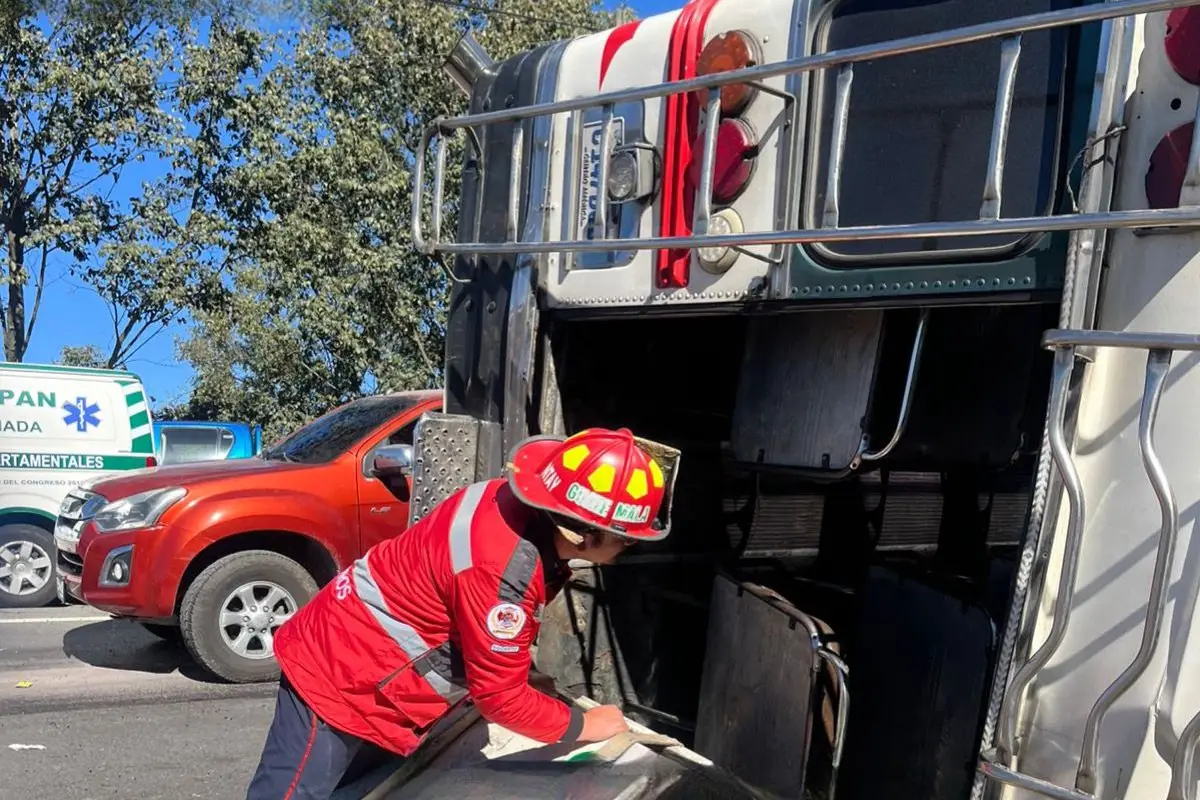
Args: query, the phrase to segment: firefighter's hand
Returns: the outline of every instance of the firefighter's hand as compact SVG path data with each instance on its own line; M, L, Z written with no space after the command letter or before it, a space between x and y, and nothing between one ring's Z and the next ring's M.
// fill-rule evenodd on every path
M557 692L555 682L552 677L536 671L531 671L529 677L529 683L535 690L552 697L557 697Z
M587 710L584 714L584 721L579 739L580 742L599 742L628 731L629 729L622 712L618 707L611 705L603 705Z

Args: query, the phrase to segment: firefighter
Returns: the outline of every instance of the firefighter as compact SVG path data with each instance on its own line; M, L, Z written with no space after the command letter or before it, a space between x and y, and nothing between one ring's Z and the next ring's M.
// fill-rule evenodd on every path
M657 520L666 492L663 469L627 430L589 429L566 439L536 436L517 448L504 478L478 483L454 494L401 535L378 544L331 581L275 635L274 650L282 672L271 726L247 800L294 800L330 797L354 761L356 768L378 754L410 756L433 725L462 699L469 697L487 720L543 743L602 741L627 730L622 712L613 705L583 711L530 686L531 653L544 607L561 589L569 575L568 558L608 564L633 542L664 538L669 530Z

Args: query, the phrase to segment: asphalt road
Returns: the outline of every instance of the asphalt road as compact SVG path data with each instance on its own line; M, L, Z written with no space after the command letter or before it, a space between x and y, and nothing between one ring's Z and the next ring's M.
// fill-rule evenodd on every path
M256 765L273 708L275 685L222 685L198 670L180 645L163 642L132 623L115 620L80 605L16 611L0 610L0 800L140 800L169 799L240 800ZM11 745L40 745L43 749L15 748Z

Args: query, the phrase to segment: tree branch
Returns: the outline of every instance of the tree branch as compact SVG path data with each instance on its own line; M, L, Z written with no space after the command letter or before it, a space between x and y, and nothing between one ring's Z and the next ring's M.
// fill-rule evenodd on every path
M38 315L45 285L45 277L49 252L48 241L43 241L41 248L41 259L35 286L35 294L28 324L26 328L25 341L28 342L31 337Z
M96 182L107 176L111 175L115 172L119 173L138 154L144 154L149 152L149 148L145 148L138 151L131 152L128 156L116 161L99 171L96 175L80 184L68 188L65 193L69 195L79 193Z
M117 363L126 363L147 344L167 329L175 314L159 315L155 320L148 321L138 333L128 340L137 344L121 354ZM154 324L159 324L161 327L143 338L143 334Z
M430 357L424 345L422 333L418 330L413 332L413 339L416 345L420 355L425 363L427 369L432 370L436 369L434 362Z

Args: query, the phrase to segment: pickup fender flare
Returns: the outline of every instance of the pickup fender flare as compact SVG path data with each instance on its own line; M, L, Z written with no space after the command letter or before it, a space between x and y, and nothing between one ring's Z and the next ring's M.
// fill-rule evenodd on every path
M199 554L215 543L235 535L251 533L284 533L302 536L321 546L332 558L337 569L341 569L357 556L357 522L353 505L346 509L334 509L312 494L286 490L251 490L225 492L201 498L184 506L169 525L165 526L154 564L155 573L161 577L159 588L164 605L172 606L180 588L180 583L189 566Z

